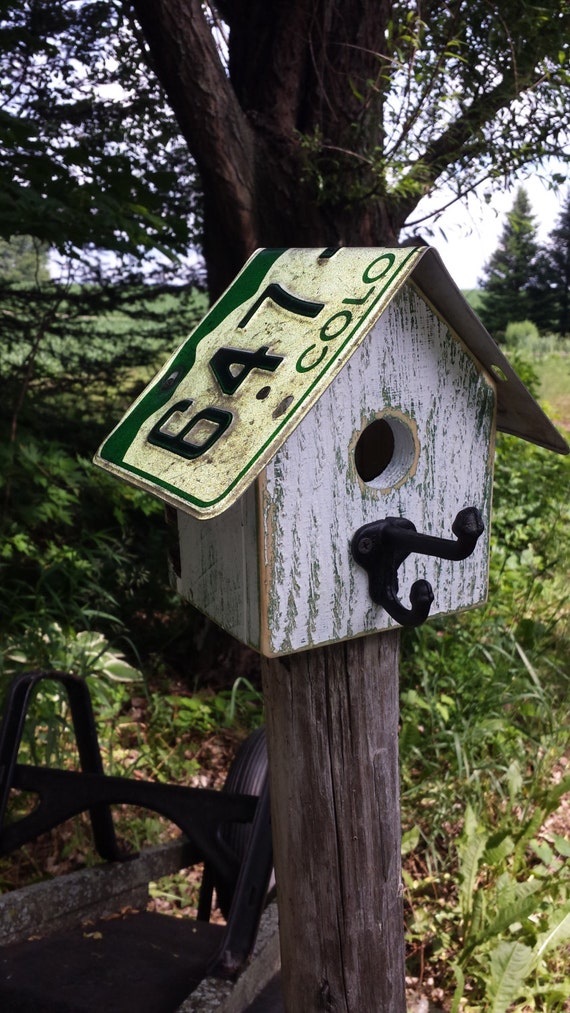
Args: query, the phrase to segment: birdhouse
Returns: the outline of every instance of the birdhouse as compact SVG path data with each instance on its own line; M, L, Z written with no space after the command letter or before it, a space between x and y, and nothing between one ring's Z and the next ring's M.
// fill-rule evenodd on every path
M486 600L495 428L560 452L568 449L455 286L435 251L425 248L366 248L261 250L254 254L226 292L144 392L102 446L95 463L165 500L177 517L179 557L174 578L179 592L223 628L268 657L286 654L406 624L476 606Z

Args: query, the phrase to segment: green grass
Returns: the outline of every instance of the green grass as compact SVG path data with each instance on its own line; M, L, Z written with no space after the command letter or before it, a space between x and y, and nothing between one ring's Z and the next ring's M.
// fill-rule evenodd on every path
M539 378L540 388L540 397L545 403L554 422L570 432L570 347L565 350L552 353L540 358L534 365Z
M570 459L502 435L497 446L489 602L485 607L404 633L401 672L401 755L405 893L409 975L419 983L432 978L436 987L427 993L437 1006L453 1013L553 1013L569 1010L570 990L567 974L570 937L570 826L557 811L570 786L567 762L570 720L570 597L567 578L570 567ZM532 350L530 367L517 353L515 366L545 404L551 418L570 429L568 347L547 341Z

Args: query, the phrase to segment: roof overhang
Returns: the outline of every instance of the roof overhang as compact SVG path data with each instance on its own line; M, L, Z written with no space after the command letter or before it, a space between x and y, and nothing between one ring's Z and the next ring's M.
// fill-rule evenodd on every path
M497 382L497 426L500 431L516 436L558 453L567 454L569 449L566 442L529 392L497 344L484 327L447 271L437 251L426 247L413 270L411 276L425 297L463 341L475 357Z

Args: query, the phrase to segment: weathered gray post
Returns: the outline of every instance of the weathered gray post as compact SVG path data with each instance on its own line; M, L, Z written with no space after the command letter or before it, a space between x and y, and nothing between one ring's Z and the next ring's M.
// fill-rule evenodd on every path
M286 1010L373 1011L377 1013L404 1013L406 1008L404 982L404 931L400 853L401 849L398 752L398 631L394 631L327 646L279 659L263 661L272 798L272 813L282 958L282 984Z
M460 295L433 250L409 249L259 250L102 445L96 463L177 507L180 563L174 578L179 591L221 626L262 654L267 715L274 841L287 1013L405 1013L398 773L398 625L414 625L434 615L466 609L485 601L495 426L563 453L568 449Z

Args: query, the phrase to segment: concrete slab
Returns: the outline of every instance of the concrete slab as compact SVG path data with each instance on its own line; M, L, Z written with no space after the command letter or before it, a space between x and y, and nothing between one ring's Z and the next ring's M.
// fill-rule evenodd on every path
M251 960L235 983L213 978L204 979L175 1013L244 1013L275 978L280 968L279 934L277 905L273 902L267 908L262 917L258 934Z
M109 916L124 908L145 909L148 899L148 882L192 864L193 861L188 844L175 842L143 851L136 859L122 863L105 863L6 893L0 896L0 946L27 939L30 935L45 936L72 927L80 922Z

